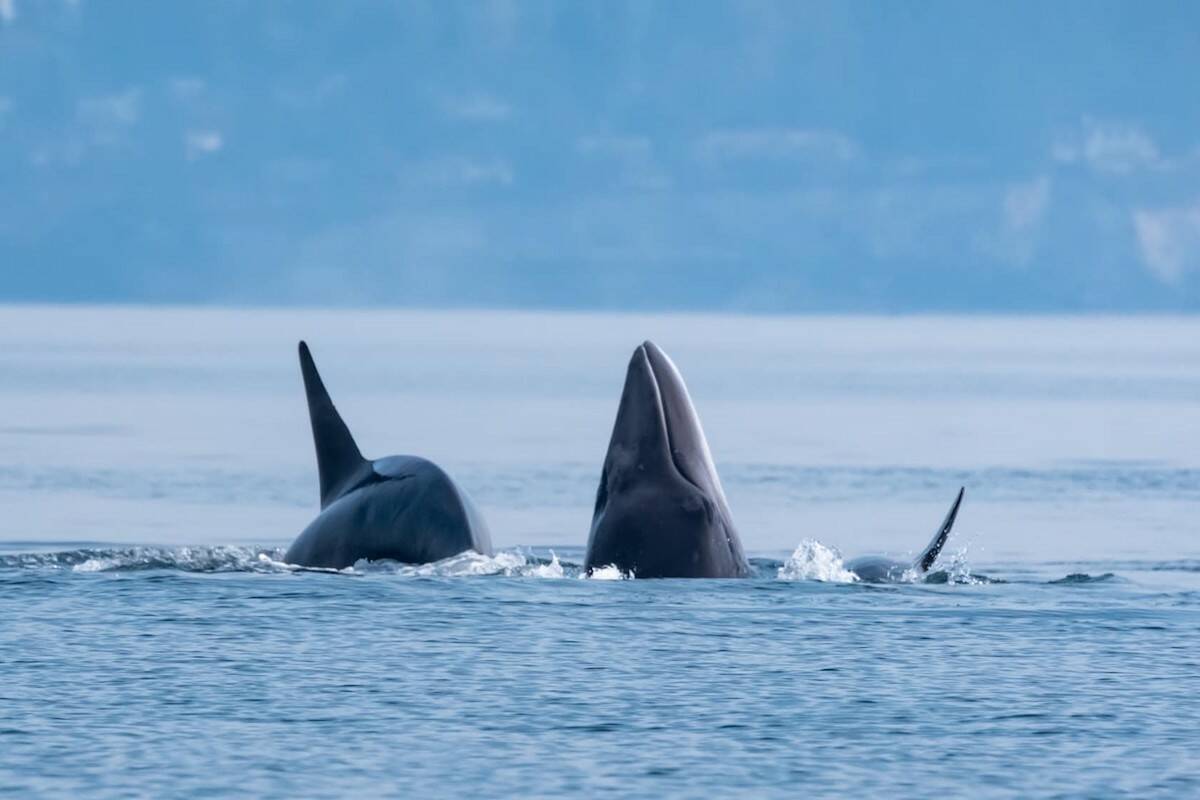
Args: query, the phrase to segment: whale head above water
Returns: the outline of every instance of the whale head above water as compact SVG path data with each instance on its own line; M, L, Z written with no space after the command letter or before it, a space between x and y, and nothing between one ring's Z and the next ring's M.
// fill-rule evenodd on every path
M438 465L417 456L393 456L372 461L364 458L327 392L306 344L300 341L299 353L318 465L321 512L297 538L285 555L286 562L303 566L342 569L360 560L393 560L408 563L428 563L471 550L490 555L492 551L487 525L466 494Z
M648 340L636 349L630 361L613 431L601 474L585 561L587 571L611 565L637 577L742 577L750 571L700 423L680 373L665 353Z

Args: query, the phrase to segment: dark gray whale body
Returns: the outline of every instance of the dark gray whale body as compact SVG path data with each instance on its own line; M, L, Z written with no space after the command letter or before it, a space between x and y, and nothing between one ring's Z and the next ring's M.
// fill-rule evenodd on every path
M408 563L428 563L472 550L491 555L490 531L468 497L439 466L416 456L394 456L372 461L365 460L325 389L305 342L299 343L299 351L319 469L321 512L289 547L284 561L303 566L341 569L361 560L387 559Z
M687 577L717 578L748 576L749 568L700 424L681 376L669 358L648 340L636 349L631 360L600 481L585 561L586 571L612 565L638 578Z
M859 580L866 582L897 582L909 579L914 576L918 578L922 577L931 569L949 536L954 524L965 490L961 488L947 516L929 544L915 560L904 562L898 561L879 556L865 556L853 559L845 564L845 569L857 576Z

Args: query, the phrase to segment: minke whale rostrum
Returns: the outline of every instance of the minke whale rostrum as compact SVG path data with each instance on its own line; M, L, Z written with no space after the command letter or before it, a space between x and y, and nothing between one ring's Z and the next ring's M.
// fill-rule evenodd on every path
M934 565L950 534L956 519L964 494L964 486L959 492L944 520L927 547L913 561L899 561L880 556L864 556L853 559L843 566L863 582L897 582L907 580L913 577L921 578L927 574Z
M465 492L438 465L417 456L398 455L375 460L365 460L325 388L306 344L299 342L299 353L318 465L321 512L294 541L284 557L287 563L303 566L342 569L360 560L391 560L408 563L429 563L470 550L492 555L489 529Z
M684 383L673 362L649 340L633 352L600 480L585 559L586 572L611 565L638 578L692 577L715 578L748 576L750 570L700 424Z

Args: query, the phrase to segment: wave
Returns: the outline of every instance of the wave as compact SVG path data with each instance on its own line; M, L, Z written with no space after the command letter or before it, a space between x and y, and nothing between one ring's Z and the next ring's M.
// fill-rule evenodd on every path
M1072 562L1060 561L1049 562L1046 566L1064 566L1075 567L1081 570L1079 574L1085 574L1082 570L1097 570L1105 572L1119 571L1124 572L1200 572L1200 559L1185 558L1170 560L1137 560L1071 561Z
M473 552L466 552L434 563L417 565L386 561L360 561L344 570L305 567L285 562L283 549L236 546L161 547L147 546L131 546L116 548L83 548L63 551L8 554L0 555L0 570L59 570L80 573L136 572L154 570L193 573L262 573L319 572L351 575L392 574L415 577L461 577L497 575L501 576L546 578L583 577L579 565L562 563L554 551L545 559L523 550L507 550L488 556ZM618 572L610 576L611 570L598 570L595 578L621 577Z
M195 573L288 573L311 572L356 576L389 575L420 578L493 576L543 578L582 578L594 580L622 580L634 577L613 565L596 568L589 575L579 563L563 560L551 549L547 559L522 548L502 550L490 556L468 551L440 561L424 564L361 560L344 569L308 567L285 562L283 549L228 545L167 547L156 546L90 547L59 551L0 554L0 570L58 570L79 573L102 573L160 571ZM803 540L787 560L754 559L757 577L787 581L858 582L857 576L846 570L839 551L816 540ZM968 582L960 578L970 570L955 569L953 582ZM937 573L932 574L932 582L947 582Z
M391 561L360 561L345 571L355 574L390 574L413 577L458 577L491 576L549 578L567 578L567 571L554 552L550 550L550 559L542 559L521 550L505 550L491 556L469 551L430 564L407 564ZM296 569L287 564L283 566Z
M417 565L388 561L360 562L341 570L304 567L284 562L284 549L243 546L197 546L171 547L149 546L103 547L97 546L58 551L0 554L0 571L29 570L99 573L174 571L189 573L329 573L353 576L388 575L419 578L500 577L559 579L623 580L634 577L612 565L595 569L588 575L579 562L561 559L553 549L546 557L525 548L503 549L490 557L469 551L434 563ZM756 579L792 582L859 583L858 577L847 569L839 550L814 539L804 539L787 559L752 558ZM941 568L922 577L914 574L907 583L979 585L1010 582L971 571L965 548L944 557ZM1059 579L1034 581L1067 586L1121 581L1113 571L1091 572L1072 572ZM1195 571L1196 561L1139 563L1138 569Z
M1117 576L1113 573L1108 572L1098 575L1093 575L1086 573L1072 573L1062 578L1047 582L1052 585L1081 585L1088 584L1103 583L1117 580Z
M66 551L11 554L0 555L0 569L60 569L83 573L92 572L163 570L204 573L227 572L262 572L273 571L273 566L282 556L283 550L231 546L172 547L132 546L120 548L84 548Z

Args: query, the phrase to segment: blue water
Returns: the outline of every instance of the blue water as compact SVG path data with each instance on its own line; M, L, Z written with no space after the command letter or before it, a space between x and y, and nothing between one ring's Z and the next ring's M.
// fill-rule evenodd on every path
M16 796L814 796L1193 796L1200 792L1200 410L1200 322L1166 319L1014 320L682 317L0 308L0 794ZM579 574L595 485L629 350L648 334L670 351L688 380L757 575L733 582L584 579ZM447 464L490 518L499 553L428 565L361 564L340 573L299 570L279 561L288 542L316 510L315 477L292 345L306 335L336 399L367 453L418 452ZM862 586L841 570L841 555L919 550L963 484L968 494L939 571L920 584Z

